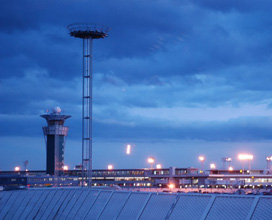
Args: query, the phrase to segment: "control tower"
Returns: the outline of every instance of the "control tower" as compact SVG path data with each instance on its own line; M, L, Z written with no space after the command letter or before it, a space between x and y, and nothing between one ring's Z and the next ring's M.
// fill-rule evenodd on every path
M43 129L46 145L46 173L52 175L60 176L63 174L64 158L65 137L67 136L68 131L69 127L64 126L64 121L72 116L61 114L61 110L60 107L56 106L53 110L53 112L48 114L41 115L41 117L46 119L48 126L44 126Z

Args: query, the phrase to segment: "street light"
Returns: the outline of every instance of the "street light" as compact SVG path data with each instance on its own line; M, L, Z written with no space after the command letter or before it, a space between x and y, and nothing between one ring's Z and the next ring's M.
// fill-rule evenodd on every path
M18 166L17 166L13 169L16 171L20 171L20 167Z
M204 171L204 165L205 157L203 156L199 156L199 159L201 163L201 169L203 173Z
M29 162L27 161L29 160L27 160L23 162L25 167L25 171L28 171L27 167Z
M223 157L222 159L223 165L223 169L225 169L225 163L228 162L228 167L230 167L230 164L232 160L232 158L228 157Z
M253 160L253 155L247 154L239 154L238 157L238 159L243 161L243 167L242 171L244 175L244 161L247 160L249 161L249 173L250 171L250 161Z
M161 164L157 164L156 167L157 169L161 169L162 168Z
M112 170L113 169L113 165L109 164L108 166L108 170Z
M229 171L233 171L233 167L229 167L229 169L228 167Z
M270 164L271 166L272 156L269 157L266 157L267 165L267 169L270 170L271 168Z
M153 168L153 165L155 161L154 157L149 157L147 161L149 161L147 162L151 164L151 168Z
M69 168L67 165L64 165L63 168L63 170L67 171Z
M216 167L217 166L213 163L210 164L210 169L215 169Z

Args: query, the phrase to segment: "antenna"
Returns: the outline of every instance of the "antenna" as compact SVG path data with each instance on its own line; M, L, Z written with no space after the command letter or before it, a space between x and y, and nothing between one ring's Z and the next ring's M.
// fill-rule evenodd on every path
M103 25L90 24L86 23L75 23L67 26L68 30L70 31L70 35L74 37L83 39L83 71L82 75L83 79L82 108L82 187L84 187L84 178L85 178L87 186L92 187L92 91L93 65L92 67L93 57L92 53L93 47L93 39L98 39L107 37L110 30L110 28Z

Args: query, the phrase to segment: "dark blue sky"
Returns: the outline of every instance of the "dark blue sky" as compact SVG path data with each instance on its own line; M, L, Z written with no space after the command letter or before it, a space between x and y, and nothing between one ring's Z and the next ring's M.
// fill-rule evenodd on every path
M127 1L123 0L88 1L84 0L13 1L3 0L0 9L0 38L1 42L0 59L0 170L11 170L16 165L22 166L23 160L29 160L29 169L45 169L45 145L41 127L47 123L38 116L58 104L68 114L73 116L66 123L70 128L66 145L65 162L71 167L81 162L81 99L82 41L69 36L66 26L71 23L86 22L109 25L111 29L108 39L94 40L94 168L106 168L109 162L117 168L138 168L147 167L146 158L153 155L164 167L172 166L183 167L200 166L197 159L200 154L207 156L206 167L213 162L221 167L221 157L230 156L234 158L234 168L242 167L236 156L241 152L254 154L255 158L251 165L255 168L266 168L265 156L272 155L272 84L272 24L272 1L196 0ZM125 156L125 146L128 142L135 145L130 156Z

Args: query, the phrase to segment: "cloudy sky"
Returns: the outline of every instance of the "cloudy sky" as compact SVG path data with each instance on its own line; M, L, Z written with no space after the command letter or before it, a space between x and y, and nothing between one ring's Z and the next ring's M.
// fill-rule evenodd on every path
M165 167L199 167L198 155L206 155L206 169L213 161L219 169L222 165L221 158L227 156L233 157L233 168L241 168L242 164L237 159L238 153L252 153L255 157L252 163L252 168L266 168L265 156L272 155L272 28L272 1L196 0L192 1L186 0L105 0L101 1L81 0L14 1L2 0L0 11L0 104L0 170L12 170L15 165L22 166L24 160L29 160L29 169L45 169L45 146L42 128L47 122L39 116L57 105L66 113L73 116L65 122L70 128L66 144L65 163L72 167L81 162L81 149L82 41L69 36L66 26L71 23L84 22L108 25L111 29L107 38L94 41L94 85L93 90L94 142L93 146L94 168L106 168L110 162L116 168L141 168L149 166L146 161L148 156L153 156ZM134 146L131 155L125 156L125 146L128 142Z

